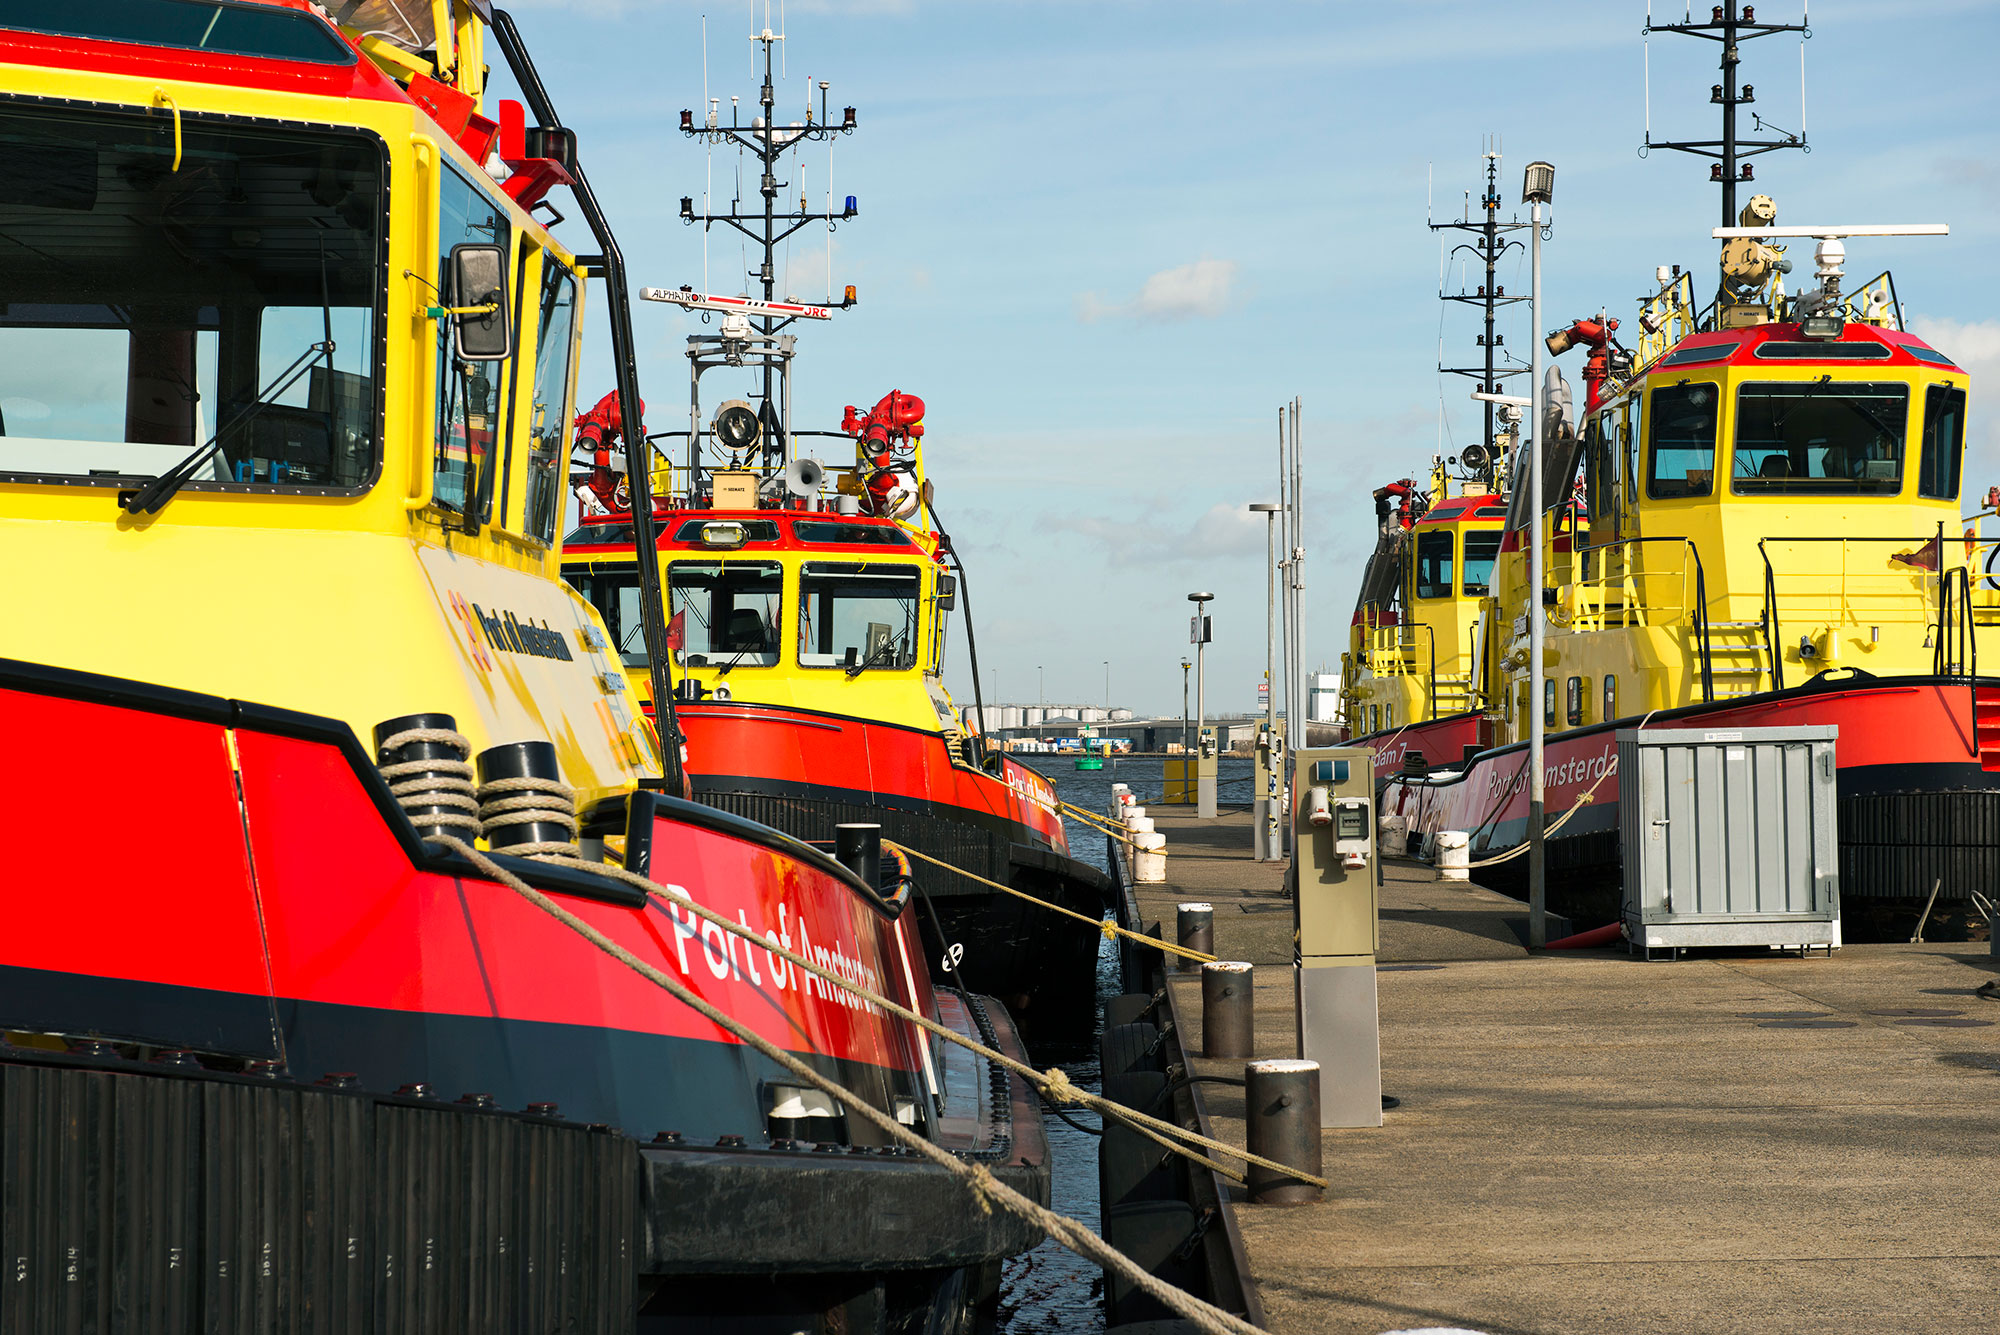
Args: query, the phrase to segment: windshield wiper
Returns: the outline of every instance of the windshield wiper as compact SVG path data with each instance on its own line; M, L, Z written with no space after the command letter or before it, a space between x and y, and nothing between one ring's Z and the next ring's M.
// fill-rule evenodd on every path
M896 648L896 640L885 640L864 658L845 669L847 677L852 679L871 667L878 665L877 660Z
M287 390L312 366L315 358L323 354L330 360L335 348L330 338L312 344L261 393L251 407L223 426L200 448L119 502L121 507L132 514L158 513L194 475L221 451L223 440L244 427Z

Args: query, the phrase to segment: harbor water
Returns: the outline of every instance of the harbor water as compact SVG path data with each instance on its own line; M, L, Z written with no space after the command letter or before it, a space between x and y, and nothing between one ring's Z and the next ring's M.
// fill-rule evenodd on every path
M1054 1242L1048 1242L1005 1263L999 1327L1010 1335L1104 1331L1102 1271ZM1078 1126L1099 1127L1097 1114L1066 1108L1071 1124L1050 1113L1045 1121L1053 1164L1052 1208L1097 1229L1099 1222L1097 1137ZM1077 771L1065 756L1035 756L1027 760L1052 781L1062 799L1087 811L1106 811L1113 783L1126 783L1144 804L1157 802L1163 793L1165 761L1158 757L1108 758L1102 771ZM1072 1082L1095 1093L1100 1089L1100 1069L1095 1038L1077 1048L1037 1050L1031 1054L1038 1066L1060 1065ZM1223 806L1249 803L1254 765L1248 758L1224 757L1219 762L1219 800ZM1072 854L1079 860L1104 869L1107 865L1105 836L1077 819L1064 818ZM1105 941L1098 954L1097 1003L1123 991L1115 942Z

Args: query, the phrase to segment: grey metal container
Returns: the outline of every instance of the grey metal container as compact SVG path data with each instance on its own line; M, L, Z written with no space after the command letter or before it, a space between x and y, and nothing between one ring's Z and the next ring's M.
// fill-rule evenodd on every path
M1623 917L1633 949L1650 955L1699 946L1838 947L1840 926L1835 749L1838 728L1830 725L1775 728L1620 730L1617 734L1623 879Z

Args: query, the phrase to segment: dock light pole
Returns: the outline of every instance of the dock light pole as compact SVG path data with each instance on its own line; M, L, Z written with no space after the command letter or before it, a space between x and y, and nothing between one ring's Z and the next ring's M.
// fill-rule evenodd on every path
M1189 689L1189 672L1193 665L1188 658L1184 657L1179 661L1183 674L1183 699L1182 758L1184 767L1189 753L1191 719Z
M1282 861L1279 780L1282 762L1276 734L1277 690L1275 674L1277 627L1277 519L1282 506L1276 503L1253 503L1247 507L1251 513L1263 513L1267 519L1267 586L1266 741L1263 791L1256 795L1253 823L1255 858L1260 861Z
M1543 381L1542 249L1544 205L1552 205L1554 167L1539 161L1528 164L1524 175L1523 202L1531 204L1531 320L1536 336L1531 343L1531 408L1528 439L1530 588L1529 625L1530 711L1528 853L1529 869L1529 947L1542 948L1547 941L1544 823L1544 756L1546 705L1543 586L1545 557L1542 534L1546 391Z
M1191 623L1191 639L1196 648L1196 699L1195 760L1197 784L1197 817L1203 819L1216 818L1216 776L1205 736L1205 647L1211 636L1210 625L1204 606L1214 598L1210 592L1195 592L1186 596L1196 605L1196 613Z

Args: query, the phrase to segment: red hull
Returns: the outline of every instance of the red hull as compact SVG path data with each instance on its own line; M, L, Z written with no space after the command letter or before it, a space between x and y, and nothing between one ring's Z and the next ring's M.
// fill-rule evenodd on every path
M306 1079L332 1068L357 1071L370 1089L421 1081L453 1094L474 1088L503 1100L559 1102L568 1116L627 1127L763 1135L763 1117L741 1044L494 881L458 872L410 832L347 729L302 716L38 669L0 665L0 722L16 761L0 770L0 792L16 809L49 811L47 827L9 856L8 932L0 943L0 1028L80 1033L280 1061ZM842 1073L884 1106L919 1089L921 1044L909 1026L696 918L634 898L609 884L552 883L533 871L549 894L607 935L769 1039ZM703 809L665 801L652 820L654 878L914 1009L933 1010L927 970L909 913L892 919L820 855ZM106 758L123 755L128 801L47 801L49 793L103 793ZM705 1083L701 1071L736 1073L724 1089ZM650 1054L666 1061L657 1071L632 1067Z
M2000 756L1980 742L2000 730L2000 683L1922 678L1868 680L1765 694L1743 701L1662 711L1650 716L1649 727L1734 729L1829 724L1839 729L1836 751L1841 804L1842 892L1848 898L1920 898L1939 880L1948 899L1982 884L1997 853L1994 822L2000 819ZM1525 744L1481 753L1461 776L1434 781L1390 775L1380 759L1377 774L1388 778L1380 810L1408 818L1413 838L1447 829L1469 831L1474 860L1501 854L1526 840L1528 813ZM1588 791L1591 799L1550 840L1552 870L1580 875L1616 873L1616 732L1638 722L1625 722L1550 735L1545 751L1545 809L1552 822ZM1489 880L1506 883L1522 871L1519 858L1490 873ZM1412 727L1402 743L1424 745L1431 734Z

